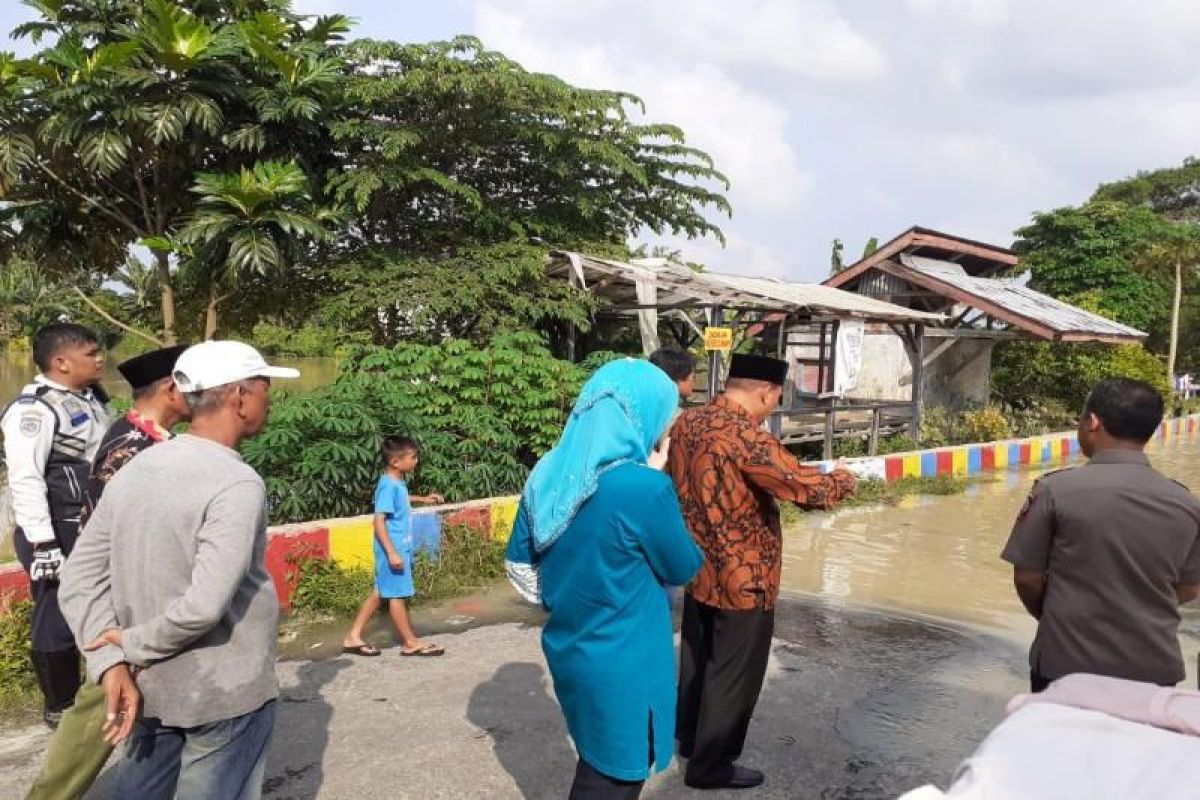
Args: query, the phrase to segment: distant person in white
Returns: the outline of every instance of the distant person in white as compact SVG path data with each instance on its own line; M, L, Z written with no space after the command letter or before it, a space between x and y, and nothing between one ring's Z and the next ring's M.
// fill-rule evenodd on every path
M173 376L194 414L189 432L139 454L112 479L84 530L62 576L59 603L77 641L86 652L90 676L105 688L108 716L104 734L113 742L130 739L117 773L115 797L246 800L260 798L265 756L273 727L278 689L274 671L278 603L264 560L268 536L263 480L242 460L236 448L263 428L268 416L270 379L299 377L296 370L269 366L254 348L238 342L218 341L195 345L179 357Z

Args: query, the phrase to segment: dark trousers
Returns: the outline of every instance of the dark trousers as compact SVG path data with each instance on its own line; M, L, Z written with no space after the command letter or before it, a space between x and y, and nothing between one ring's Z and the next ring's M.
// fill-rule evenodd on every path
M596 770L580 757L578 762L574 780L570 791L569 800L638 800L645 781L624 781L606 776Z
M629 781L616 779L600 773L580 756L578 760L575 776L570 792L568 800L638 800L645 780ZM649 763L652 767L655 761L653 724L651 720L649 727Z
M740 756L766 671L774 625L774 611L758 610L738 611L724 610L698 603L689 595L685 598L681 634L682 639L676 736L682 757L689 759L685 775L687 783L719 783L732 778L734 761Z
M60 712L70 707L81 684L80 657L70 630L60 611L57 598L58 581L38 580L30 583L30 593L33 604L31 624L31 659L47 712ZM33 560L33 549L19 527L14 534L14 550L27 573Z

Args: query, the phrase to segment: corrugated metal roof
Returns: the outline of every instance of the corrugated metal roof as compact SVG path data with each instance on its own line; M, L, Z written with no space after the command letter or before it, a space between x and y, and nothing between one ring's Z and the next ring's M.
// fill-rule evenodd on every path
M1020 316L1034 321L1058 333L1136 339L1145 338L1146 333L1061 301L1019 284L1014 280L981 278L969 276L961 266L955 263L907 254L899 254L898 259L902 266L968 293Z
M944 319L942 315L919 311L858 294L815 283L788 282L770 278L761 278L719 273L704 273L709 279L740 290L787 302L818 313L826 313L832 316L843 314L882 320L928 321L935 322Z
M746 308L766 311L807 312L811 314L895 322L931 322L944 320L942 315L918 311L820 284L796 283L768 278L709 272L697 272L686 266L663 259L640 259L630 263L593 257L578 253L560 252L552 254L550 275L571 276L577 281L582 278L587 287L603 285L599 293L618 305L639 306L634 289L637 280L654 282L659 307L718 304L728 308Z

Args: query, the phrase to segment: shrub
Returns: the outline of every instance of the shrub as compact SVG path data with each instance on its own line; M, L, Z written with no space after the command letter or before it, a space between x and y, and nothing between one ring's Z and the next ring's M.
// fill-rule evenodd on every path
M1054 343L1018 341L1002 343L994 350L991 380L994 395L1006 406L1018 409L1036 407L1052 401L1076 412L1081 408L1092 387L1103 378L1124 377L1146 381L1168 398L1169 392L1163 361L1140 345L1114 346L1096 343Z
M10 602L0 597L0 709L5 711L32 705L37 695L37 683L30 658L31 620L32 605L27 601Z
M412 605L416 605L456 596L488 586L503 576L505 545L495 541L466 526L454 525L443 529L439 554L433 558L423 552L417 553L412 566L415 589ZM344 568L331 561L303 553L293 561L292 573L296 581L292 602L294 612L306 616L352 616L375 586L372 570L364 568Z
M247 462L265 477L274 521L281 522L357 514L367 510L379 467L378 445L384 434L409 434L422 443L421 465L413 481L417 492L440 492L451 502L518 492L532 463L555 443L586 373L579 366L555 359L536 334L522 333L499 337L486 347L455 340L436 345L401 345L394 348L364 348L349 356L336 382L308 394L280 396L266 430L242 447Z
M880 439L878 450L878 455L885 455L913 451L919 449L917 443L913 441L912 437L907 434L896 434Z
M1000 409L991 406L964 412L961 417L960 430L965 443L976 442L986 442L1010 438L1013 434L1012 427L1004 414Z
M869 479L860 481L854 494L843 501L840 507L849 508L874 504L895 505L902 497L916 494L947 495L963 493L970 483L969 479L957 476L940 475L935 477L906 477L890 483L881 480ZM781 503L781 514L782 522L785 526L799 522L805 512L790 503Z
M374 587L374 577L371 571L365 568L345 569L334 562L313 556L305 556L294 560L292 569L296 582L292 597L292 607L295 613L307 616L333 615L342 616L352 616Z

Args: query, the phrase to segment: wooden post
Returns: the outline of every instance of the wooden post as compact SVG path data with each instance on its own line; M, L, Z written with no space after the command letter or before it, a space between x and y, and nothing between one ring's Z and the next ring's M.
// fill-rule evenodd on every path
M910 434L915 444L919 445L923 396L924 346L924 325L918 323L913 326L913 361L912 402L912 419L910 427Z
M872 411L872 415L868 447L868 456L876 456L878 452L879 436L882 409L877 406Z
M709 352L708 365L709 372L708 379L708 402L716 398L721 387L720 376L723 361L721 351L714 350ZM718 326L723 319L722 309L718 306L707 310L707 324L712 327Z
M823 460L831 460L833 457L833 449L834 433L836 425L835 417L837 408L831 407L826 411L823 450Z

